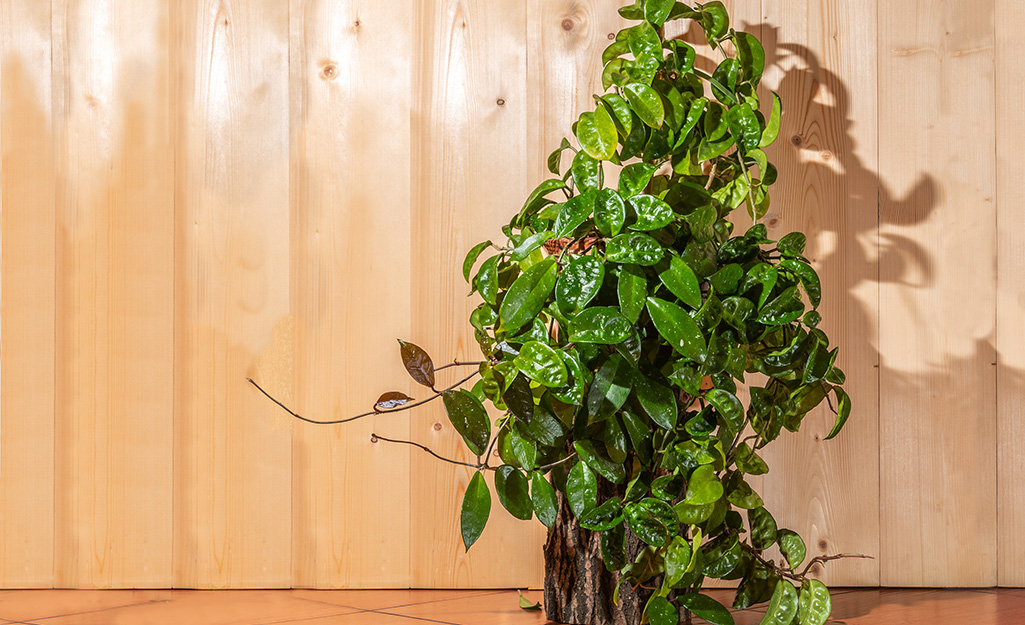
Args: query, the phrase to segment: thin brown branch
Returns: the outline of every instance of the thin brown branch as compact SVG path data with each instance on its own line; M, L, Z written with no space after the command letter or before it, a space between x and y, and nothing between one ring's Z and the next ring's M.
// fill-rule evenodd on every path
M838 555L826 556L818 556L809 561L800 574L803 577L810 571L815 564L823 563L840 559L850 558L869 559L875 559L871 556L860 554L836 554Z
M423 400L403 405L394 409L382 410L377 409L350 417L336 420L320 421L304 417L293 411L271 395L261 387L251 378L246 378L249 382L274 403L294 417L305 422L316 424L337 424L346 423L370 416L405 411L423 405L440 397L446 392L454 390L477 375L480 371L476 371L451 386L439 391L435 391L435 395Z
M424 445L412 441L404 440L392 439L381 436L375 433L371 435L371 442L374 443L381 441L403 444L414 446L419 448L440 460L451 464L473 468L478 470L483 467L479 464L473 464L455 460L443 457Z
M764 565L769 568L781 578L786 578L798 582L803 582L807 580L807 574L815 564L847 558L875 559L871 556L856 554L840 554L829 556L818 556L809 561L802 571L799 572L791 568L784 568L775 564L773 560L767 560L761 556L761 551L747 544L740 542L741 547L753 557Z
M435 368L434 370L435 372L443 370L449 368L459 366L478 366L484 363L486 361L461 362L455 359L452 363L446 364Z

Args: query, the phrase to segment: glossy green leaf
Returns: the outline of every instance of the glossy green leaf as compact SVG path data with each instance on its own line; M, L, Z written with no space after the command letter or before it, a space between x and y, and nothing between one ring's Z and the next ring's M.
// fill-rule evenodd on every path
M689 478L685 499L685 503L691 505L713 504L722 497L724 490L722 484L715 475L714 468L710 465L703 465L696 468Z
M624 33L631 53L638 59L642 57L660 58L662 43L655 28L652 24L643 22L626 29Z
M745 103L730 108L727 115L730 132L744 152L757 148L761 139L762 130L758 120L749 104Z
M668 386L645 375L639 371L635 370L635 377L634 388L638 401L644 410L658 426L668 430L675 429L678 413L675 392Z
M594 208L596 192L589 191L580 195L574 196L561 205L554 227L554 238L562 238L568 236L590 216Z
M535 602L531 601L524 596L521 591L517 590L519 597L519 605L520 609L528 611L538 611L542 610L542 606L540 602Z
M630 197L628 201L636 216L636 221L628 227L633 230L648 231L664 227L673 221L676 216L672 209L663 201L651 195L642 194Z
M674 505L674 508L681 523L691 525L695 525L703 522L710 517L715 507L715 504L689 504L685 502L681 502Z
M513 516L522 520L530 520L533 515L533 507L529 491L529 484L525 475L517 468L507 465L502 465L497 469L495 477L495 488L501 503Z
M730 23L728 13L724 5L721 1L716 1L705 3L701 5L700 10L701 15L700 21L705 31L706 37L710 43L722 37L728 32Z
M808 264L800 260L792 258L785 258L779 262L781 267L794 273L799 279L806 293L813 308L817 308L821 300L821 283L816 271Z
M788 581L780 580L777 584L765 614L759 625L789 625L797 614L799 598L795 587Z
M751 545L758 549L767 549L776 542L778 529L775 521L771 514L763 507L759 507L748 511Z
M656 26L661 26L666 20L675 3L675 0L646 0L644 3L644 18ZM652 624L655 625L662 625L660 624Z
M633 115L629 105L623 97L616 94L612 93L601 96L601 101L608 107L612 114L614 121L621 136L625 138L630 135L633 123Z
M540 311L555 285L558 269L555 258L547 258L525 270L514 282L507 292L501 304L499 314L503 330L509 333L513 333L532 321Z
M664 587L672 588L680 581L689 570L689 566L691 562L692 551L691 546L682 536L674 536L668 547L665 558L666 578Z
M622 483L625 479L626 475L624 466L620 463L615 462L609 459L605 453L597 448L593 441L588 440L574 441L574 447L579 457L592 469L607 480L614 483Z
M756 37L748 33L737 32L734 41L737 52L737 56L743 76L743 80L756 85L761 77L765 67L765 52L763 47Z
M735 93L739 69L739 63L736 59L730 58L725 58L717 67L713 73L710 81L712 94L722 103L727 104L733 104L736 100Z
M597 488L596 476L586 463L581 461L576 463L570 471L566 482L566 495L570 508L575 516L579 518L587 511L596 506Z
M638 233L627 233L616 236L608 242L606 249L606 257L609 261L619 263L628 263L647 266L656 264L661 258L664 253L664 248L654 239L646 234Z
M531 481L531 490L533 510L538 519L548 528L553 527L556 521L558 513L558 503L556 491L540 471L536 471L532 474Z
M787 529L778 530L777 537L777 541L780 547L780 551L786 559L791 568L796 568L802 564L806 556L806 547L804 541L797 533Z
M706 393L705 398L718 412L726 421L730 428L734 432L739 432L744 422L744 408L741 402L734 394L722 389L717 388L713 388Z
M472 393L464 389L445 391L442 398L449 419L455 429L462 437L467 446L476 456L484 454L490 440L491 426L485 409L481 401Z
M507 442L517 463L525 470L531 470L536 464L538 450L535 442L518 434L514 429L508 434Z
M764 503L760 496L754 491L746 481L740 479L736 485L727 495L727 501L740 508L749 510L764 506Z
M626 215L625 204L621 196L613 189L603 189L597 193L594 208L594 224L602 235L609 237L617 235L621 230L624 224Z
M606 108L602 105L598 107L595 112L586 112L581 114L576 125L576 136L581 146L586 153L596 160L609 160L614 155L618 142L618 136L615 124Z
M493 243L489 240L477 244L467 253L464 259L462 267L463 275L465 281L469 282L472 268L476 261L484 250Z
M527 258L547 241L552 238L553 234L550 230L533 234L523 239L512 252L509 257L512 262L520 262Z
M681 307L673 303L658 298L648 297L647 302L647 307L658 333L679 353L685 357L697 362L704 361L706 347L705 340L693 318Z
M688 593L677 596L680 604L699 617L707 621L713 625L734 625L735 621L727 608L707 595L692 593Z
M582 310L573 317L569 326L569 341L579 343L616 344L627 340L631 335L633 329L631 323L614 307L603 307L597 306Z
M622 356L613 352L601 366L595 374L587 396L587 404L590 423L599 422L609 417L621 408L630 394L632 379L632 367Z
M474 279L474 285L484 301L492 306L497 305L498 279L498 264L500 260L500 256L494 256L484 261Z
M536 341L529 341L523 345L514 361L518 369L529 378L547 387L558 387L565 386L568 381L568 371L559 352L546 344Z
M767 325L785 325L801 317L804 312L804 307L798 295L796 287L790 287L764 306L757 320Z
M646 606L646 612L650 625L679 625L679 612L677 608L661 595L656 594L651 596Z
M621 313L632 324L637 322L644 308L647 295L647 279L643 269L636 265L626 264L621 267L618 278L617 292Z
M781 99L777 93L773 92L772 97L773 102L770 116L766 123L766 127L762 133L760 142L758 147L766 147L772 144L779 135L782 109Z
M600 505L584 513L579 519L580 526L593 531L605 531L609 530L623 522L624 517L621 502L618 497L613 497Z
M802 584L799 596L799 625L824 625L831 612L831 600L828 588L821 582L817 580L806 580Z
M602 176L601 163L593 158L585 151L579 151L574 156L570 171L572 178L574 182L574 186L578 193L584 193L590 191L597 191L601 184L602 180Z
M682 302L695 309L701 308L702 303L701 289L698 278L690 267L683 259L675 255L671 255L667 266L659 272L660 281Z
M568 316L573 314L587 306L600 290L604 279L605 267L598 259L592 256L580 256L571 261L559 275L555 290L556 303L561 312Z
M638 82L633 82L624 86L623 93L632 109L636 113L643 123L652 128L659 128L663 123L665 113L661 98L657 92L651 86Z
M571 145L568 140L564 136L559 148L550 153L547 159L547 165L549 172L557 176L560 175L560 167L562 154L566 149L570 149Z
M640 501L627 504L624 508L625 518L630 528L641 540L650 545L657 546L665 545L677 532L678 524L676 513L668 503L654 498L647 498Z
M833 427L824 440L832 439L839 433L850 416L851 408L851 403L849 395L840 387L834 386L832 390L836 396L837 400L837 416Z
M550 200L545 199L545 196L557 190L566 189L566 184L563 180L555 178L543 181L531 193L520 212L520 218L537 210L546 204L552 203Z
M642 162L632 164L624 167L620 173L618 186L620 195L625 199L643 192L650 182L656 168L648 163Z
M800 257L804 252L806 245L806 235L799 232L792 232L780 238L777 244L777 248L781 255L785 257Z
M467 551L475 543L482 533L490 514L491 502L491 495L482 473L478 471L474 473L468 485L462 501L460 523L463 543Z
M763 475L769 471L769 467L745 441L738 446L735 458L737 467L743 472L752 475Z

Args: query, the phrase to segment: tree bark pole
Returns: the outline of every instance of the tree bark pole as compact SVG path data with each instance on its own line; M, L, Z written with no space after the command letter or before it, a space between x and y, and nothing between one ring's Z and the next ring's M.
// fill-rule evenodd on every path
M620 588L618 605L613 602L613 594L619 579L619 572L609 572L602 561L599 533L581 528L573 515L563 494L558 492L559 512L556 522L549 532L544 549L545 568L544 603L546 617L553 622L568 625L640 625L642 611L652 592L639 588L635 591L632 584L626 583ZM631 562L643 547L643 543L627 529L626 536L626 553ZM621 493L602 493L600 497L602 501L612 495ZM616 487L599 480L603 487Z

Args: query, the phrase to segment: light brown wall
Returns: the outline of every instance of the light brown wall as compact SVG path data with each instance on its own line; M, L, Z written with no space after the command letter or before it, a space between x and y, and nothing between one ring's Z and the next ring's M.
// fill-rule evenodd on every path
M336 427L291 421L244 382L250 375L302 413L327 419L363 411L384 390L413 391L398 362L395 338L412 339L442 361L475 356L459 265L468 246L492 236L544 174L544 159L599 88L600 52L620 25L615 0L131 0L0 0L0 256L0 587L337 587L526 586L540 583L542 527L515 521L498 507L481 541L465 555L458 536L458 503L469 474L405 447L370 443L370 432L420 441L447 455L463 454L440 406ZM839 344L856 410L843 435L822 443L830 419L821 411L767 455L773 470L761 486L778 519L806 536L811 554L857 552L877 557L832 564L824 574L832 585L1025 586L1025 324L1025 179L1020 146L1025 135L1025 90L1019 77L1025 9L1018 0L949 1L732 0L735 23L763 38L772 64L765 82L781 92L787 112L773 157L782 172L767 221L771 232L808 231L809 253L823 278L825 327Z

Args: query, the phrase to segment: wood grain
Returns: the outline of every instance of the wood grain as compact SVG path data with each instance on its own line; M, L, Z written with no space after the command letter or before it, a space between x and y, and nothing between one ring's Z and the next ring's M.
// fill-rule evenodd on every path
M27 0L5 0L0 3L0 214L2 219L0 294L0 435L0 587L48 587L53 584L54 480L54 408L55 212L51 73L51 6Z
M470 300L459 269L465 252L480 240L501 238L500 228L528 194L526 145L526 0L489 4L440 1L417 3L416 26L412 137L412 323L410 340L427 350L438 361L477 359L479 352L467 319L477 300ZM499 587L536 585L539 581L543 526L516 521L495 501L486 531L470 553L464 553L459 531L459 509L470 471L441 463L421 452L411 456L411 582L414 587ZM443 407L435 403L411 416L410 437L449 457L465 460L468 452L446 418ZM456 373L446 370L444 380L457 380Z
M174 266L172 233L174 161L169 100L169 22L166 2L149 0L123 5L98 0L85 2L58 1L53 3L53 124L56 137L56 352L55 584L65 587L167 586L171 580L172 388L172 285Z
M998 477L998 583L1002 586L1025 587L1025 494L1025 455L1021 454L1019 442L1025 439L1025 283L1021 276L1021 264L1025 254L1025 207L1021 200L1025 193L1025 179L1022 175L1025 163L1018 146L1025 135L1025 91L1016 67L1025 56L1025 46L1016 28L1025 22L1025 4L1011 0L997 0L995 9L996 159L997 257L997 314L996 339L997 359Z
M759 30L770 65L765 82L779 93L785 107L779 139L767 153L779 169L779 180L772 189L772 207L763 219L773 240L798 229L808 236L806 254L823 282L822 327L840 348L838 364L846 373L855 412L838 438L824 441L836 418L825 404L807 416L799 433L782 435L763 455L773 471L764 480L765 505L774 513L779 524L797 531L807 543L809 556L855 553L877 556L879 552L878 479L878 440L877 255L876 78L864 68L876 65L875 4L792 0L762 0L765 21ZM877 585L879 577L879 560L832 561L820 575L830 585Z
M996 539L997 496L994 319L996 303L996 218L994 202L994 1L956 1L946 2L891 3L879 11L879 169L883 186L880 202L880 442L880 572L882 584L905 586L991 586L997 582Z
M276 1L219 2L193 0L175 3L177 140L174 229L178 270L175 279L175 506L174 515L175 585L182 587L287 587L291 581L291 479L293 422L245 381L250 375L287 403L293 399L292 328L290 315L289 186L288 5Z
M294 0L291 5L291 172L293 310L296 330L296 406L309 416L328 420L368 411L381 392L393 388L415 395L400 361L396 338L410 339L410 131L413 2ZM410 583L410 447L370 443L372 431L392 438L409 439L409 412L332 426L295 424L292 471L292 585L311 587L408 587Z

